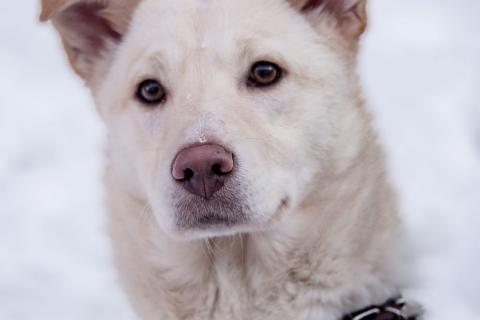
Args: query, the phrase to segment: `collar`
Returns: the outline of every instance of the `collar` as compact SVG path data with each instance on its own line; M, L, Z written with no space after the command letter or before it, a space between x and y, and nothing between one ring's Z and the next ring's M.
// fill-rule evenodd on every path
M408 303L402 298L401 297L397 298L391 299L382 305L378 306L371 306L363 309L344 316L341 320L421 320L424 312L421 306L415 303Z

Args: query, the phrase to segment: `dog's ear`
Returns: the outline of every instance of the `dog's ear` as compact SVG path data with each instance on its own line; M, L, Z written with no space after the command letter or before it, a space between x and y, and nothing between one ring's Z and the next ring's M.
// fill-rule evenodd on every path
M366 0L288 0L293 7L305 14L310 21L315 25L319 25L326 20L333 21L347 41L356 42L358 40L365 30L367 25Z
M42 0L42 12L40 18L41 22L51 20L61 37L70 62L75 71L88 82L91 80L97 63L102 59L106 59L111 52L121 40L123 35L126 31L132 14L140 0Z

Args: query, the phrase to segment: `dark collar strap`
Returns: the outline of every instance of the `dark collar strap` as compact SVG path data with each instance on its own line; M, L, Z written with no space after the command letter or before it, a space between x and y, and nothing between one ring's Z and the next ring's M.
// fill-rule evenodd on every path
M422 308L418 304L412 303L408 303L402 298L389 299L385 304L378 306L372 306L353 313L347 315L342 318L342 320L420 320L423 313Z

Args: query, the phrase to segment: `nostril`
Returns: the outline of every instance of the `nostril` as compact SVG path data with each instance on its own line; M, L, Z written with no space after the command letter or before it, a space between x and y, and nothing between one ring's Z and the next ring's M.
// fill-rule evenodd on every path
M184 175L183 179L180 180L187 181L194 177L194 171L192 169L188 168L186 169L185 169L183 173Z
M228 172L224 172L223 173L221 164L217 164L219 163L215 164L214 164L211 169L214 174L218 176L223 176L228 174Z

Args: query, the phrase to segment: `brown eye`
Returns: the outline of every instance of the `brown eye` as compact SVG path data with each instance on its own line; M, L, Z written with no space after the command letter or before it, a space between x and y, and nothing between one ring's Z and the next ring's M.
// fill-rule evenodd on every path
M277 83L281 79L282 75L282 69L277 65L273 63L265 61L261 61L254 64L251 69L248 81L248 85L254 87L265 87L273 85Z
M152 105L158 104L164 102L166 95L165 91L162 85L158 81L154 80L146 80L139 84L137 91L136 96L142 103Z

